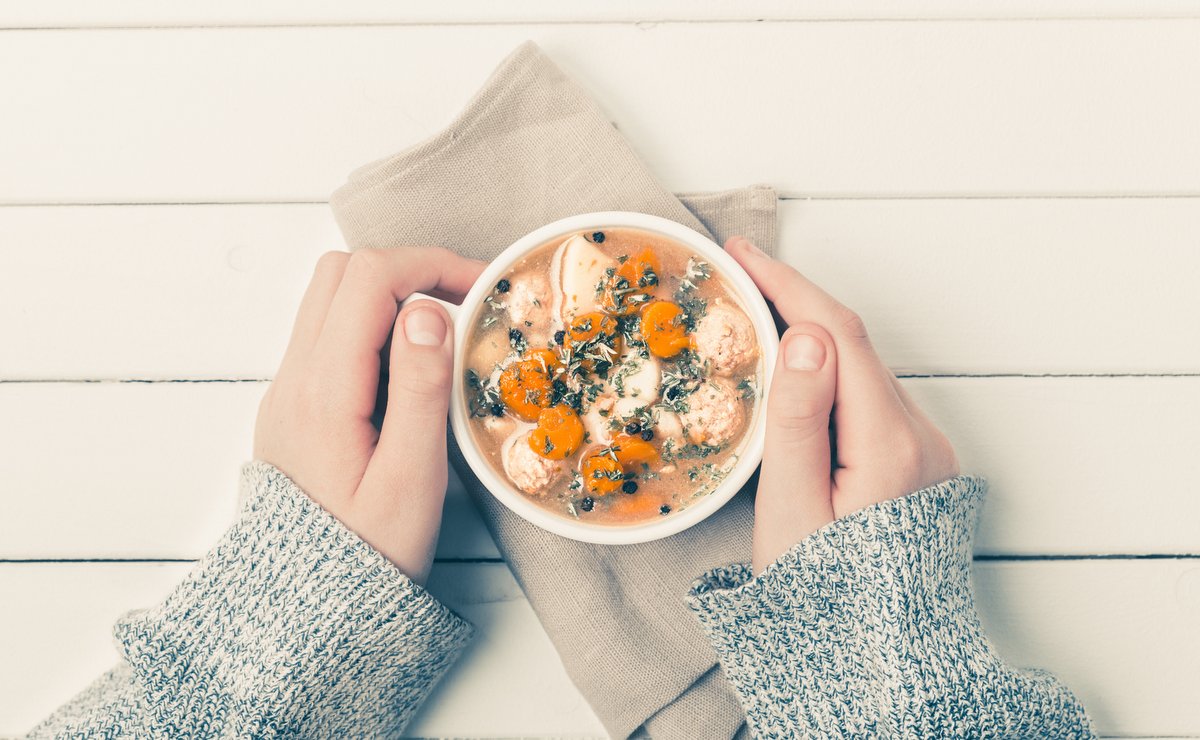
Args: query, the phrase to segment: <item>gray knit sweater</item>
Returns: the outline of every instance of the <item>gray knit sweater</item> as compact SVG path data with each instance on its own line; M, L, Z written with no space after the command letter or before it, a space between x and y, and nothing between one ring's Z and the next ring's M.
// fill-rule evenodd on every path
M113 630L123 662L38 726L30 737L172 738L177 737L384 737L397 735L469 640L473 629L299 490L284 474L268 464L254 463L243 468L242 484L248 500L235 524L161 605L124 616Z
M750 732L760 738L1093 738L1086 712L1069 690L1044 671L1020 671L1002 662L981 630L969 581L973 532L987 486L981 479L963 476L849 515L811 535L754 577L745 564L716 570L697 580L687 600L706 630L745 711Z
M242 471L249 498L237 522L161 605L122 617L114 631L124 661L34 729L30 737L384 737L397 735L467 643L472 628L400 572L269 465L254 462ZM1084 710L1069 692L1046 673L1014 671L997 657L979 628L968 581L971 532L984 489L980 480L962 477L844 518L812 535L754 579L746 565L720 569L698 580L689 597L747 714L748 727L758 737L1004 737L1071 738L1092 736Z

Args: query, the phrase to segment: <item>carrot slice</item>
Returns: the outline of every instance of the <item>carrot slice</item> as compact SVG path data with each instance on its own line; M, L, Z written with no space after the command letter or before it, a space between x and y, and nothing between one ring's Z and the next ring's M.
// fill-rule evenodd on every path
M542 409L549 406L555 371L560 364L555 354L549 350L534 350L526 354L526 359L513 363L501 373L498 385L501 400L513 413L523 420L532 422L537 420Z
M581 472L585 486L589 492L596 496L604 496L619 490L623 482L623 472L621 464L610 455L606 453L595 453L585 458L581 464Z
M553 460L561 460L573 455L583 442L584 434L584 426L575 411L569 406L560 404L541 411L538 417L538 425L529 435L528 442L532 450L540 456Z
M552 376L556 367L562 364L556 352L550 349L531 349L524 354L526 360L539 362Z
M623 345L616 318L598 311L581 314L572 321L567 334L567 343L573 353L585 355L580 364L589 371L594 368L596 361L603 360L611 363L620 355Z
M620 265L608 281L601 302L603 307L610 312L622 315L634 313L646 302L645 296L651 295L658 284L662 269L660 260L652 248L646 247Z
M611 446L618 460L626 471L639 471L642 464L651 464L659 460L659 453L654 445L638 436L621 433L614 436Z
M641 331L647 347L652 354L662 358L671 358L690 346L691 342L683 322L683 311L677 304L667 301L656 301L645 306L641 312Z

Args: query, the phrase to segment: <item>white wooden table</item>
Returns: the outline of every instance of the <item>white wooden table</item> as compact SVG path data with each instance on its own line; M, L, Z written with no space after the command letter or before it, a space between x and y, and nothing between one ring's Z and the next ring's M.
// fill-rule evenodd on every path
M1053 669L1080 694L1106 736L1200 736L1200 104L1200 6L1196 2L1035 0L810 2L689 0L488 3L286 2L0 2L0 517L0 735L21 733L116 660L108 629L120 612L159 600L224 528L234 509L237 465L249 455L253 412L281 353L292 315L316 255L341 243L324 200L354 166L404 147L445 124L510 48L531 37L591 91L665 184L680 191L769 183L781 189L781 253L864 316L884 357L957 444L966 468L994 482L977 541L976 585L986 626L1012 661ZM603 735L602 727L566 678L555 653L461 489L452 489L432 589L481 628L482 636L422 712L413 735Z

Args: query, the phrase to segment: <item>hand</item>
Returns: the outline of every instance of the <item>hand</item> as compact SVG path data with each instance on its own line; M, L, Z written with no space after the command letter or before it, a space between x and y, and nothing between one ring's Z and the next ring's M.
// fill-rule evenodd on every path
M958 464L950 442L923 413L874 351L860 318L786 264L773 260L742 237L733 237L725 248L743 267L790 328L784 334L768 400L766 443L756 502L753 567L756 574L818 528L873 504L902 496L958 475Z
M317 502L419 584L423 583L432 564L447 479L445 428L452 368L452 323L444 308L431 301L415 301L399 311L399 303L415 291L432 291L452 298L464 296L484 266L435 247L327 253L321 258L299 308L291 338L278 373L261 403L255 432L254 457L276 466ZM381 398L386 405L381 430L371 422Z

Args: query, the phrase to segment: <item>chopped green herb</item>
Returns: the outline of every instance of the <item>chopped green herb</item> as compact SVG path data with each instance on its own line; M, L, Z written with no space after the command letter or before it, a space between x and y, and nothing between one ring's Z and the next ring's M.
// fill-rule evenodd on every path
M491 385L491 378L483 379L474 369L467 369L465 373L465 381L468 391L468 408L473 417L484 417L490 415L502 415L503 407L500 403L499 390ZM495 414L495 407L501 408L501 414Z

